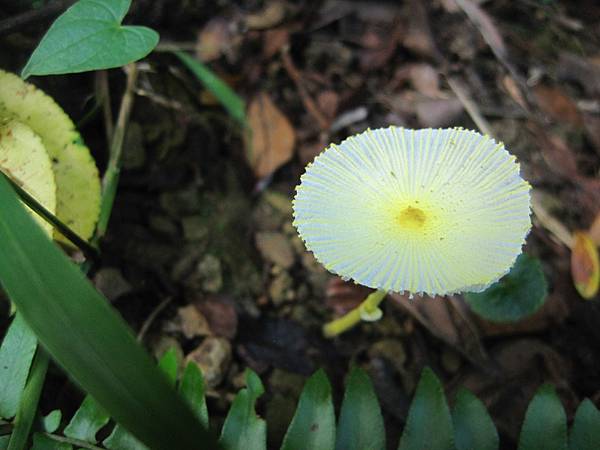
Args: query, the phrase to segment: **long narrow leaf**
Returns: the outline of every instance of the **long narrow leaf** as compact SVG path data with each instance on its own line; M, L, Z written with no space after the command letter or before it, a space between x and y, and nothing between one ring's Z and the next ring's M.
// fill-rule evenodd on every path
M92 397L86 396L84 400L65 429L64 432L65 436L94 444L97 442L96 437L97 432L107 424L110 418L106 411L97 404Z
M336 450L385 450L385 432L383 419L378 401L368 375L361 368L354 368L349 375L341 409L336 442Z
M335 443L335 417L331 394L331 386L323 370L319 370L308 379L301 395L296 412L285 436L281 450L309 450L313 449L330 450L334 449Z
M456 402L452 415L455 432L455 441L457 450L497 450L499 447L499 437L495 426L484 405L476 396L466 389L462 388L457 395Z
M114 418L150 447L156 450L218 448L216 441L201 425L184 402L169 385L150 357L139 345L123 320L61 251L53 245L20 203L5 179L0 176L0 202L3 206L3 213L0 217L0 280L4 288L40 341L54 359Z
M408 419L401 438L399 450L453 450L453 428L449 410L441 383L432 370L426 367L422 372L409 412Z
M600 448L600 412L590 400L586 398L580 405L577 410L571 430L569 442L569 450L591 450Z
M567 450L567 432L566 415L563 407L554 389L551 385L547 384L539 388L535 396L529 405L527 410L520 434L518 448L520 450Z

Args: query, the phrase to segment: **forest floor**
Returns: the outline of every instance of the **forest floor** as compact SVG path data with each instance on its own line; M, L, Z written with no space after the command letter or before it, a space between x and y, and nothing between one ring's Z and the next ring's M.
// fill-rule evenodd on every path
M246 100L248 121L255 130L250 155L241 128L169 51L156 51L140 64L135 103L124 146L124 168L108 234L102 245L102 259L91 277L154 354L175 346L183 357L197 360L209 384L209 410L216 421L221 420L242 382L244 367L252 367L264 381L268 392L259 403L259 413L268 420L269 442L279 442L292 415L305 378L322 366L332 381L337 405L341 400L344 376L355 363L371 374L384 413L389 443L397 442L421 369L429 365L441 377L450 399L460 386L468 387L485 402L501 433L504 448L514 448L527 404L543 381L555 384L570 419L584 396L600 403L600 307L597 300L585 301L575 290L571 277L570 232L593 226L600 203L600 7L595 1L515 0L486 1L458 0L367 2L339 0L297 2L273 0L259 1L137 0L125 22L151 26L161 33L161 49L177 48L194 53ZM362 325L331 341L321 335L324 322L355 307L369 291L327 273L305 249L292 224L291 200L305 166L330 143L367 129L390 125L414 128L459 126L487 133L502 142L519 160L524 178L531 183L537 210L525 251L541 260L550 288L545 306L533 316L515 324L492 324L472 314L461 297L409 299L397 294L385 301L382 321ZM98 94L100 74L35 77L31 80L55 98L73 118L102 170L107 156L106 124ZM18 72L51 21L52 16L0 35L0 67ZM43 394L46 407L73 408L81 394L55 369ZM126 79L121 69L107 72L111 107L116 115ZM17 1L7 1L0 21L23 10ZM600 221L591 232L600 240Z

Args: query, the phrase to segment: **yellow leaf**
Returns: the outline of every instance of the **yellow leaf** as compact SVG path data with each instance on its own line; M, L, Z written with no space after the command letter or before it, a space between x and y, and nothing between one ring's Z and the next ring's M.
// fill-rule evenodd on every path
M291 159L295 144L295 132L288 119L276 106L267 94L262 92L249 104L247 116L252 133L248 158L255 175L259 178L269 175L282 165Z
M571 256L571 271L575 286L580 295L586 299L591 299L597 294L600 282L600 266L598 253L598 249L587 232L580 231L574 233L574 243Z
M54 100L33 85L25 82L15 75L0 70L0 119L16 119L31 128L40 138L53 163L53 168L56 185L56 216L85 240L92 236L99 213L100 201L100 182L97 169L88 148L84 144L72 121ZM65 242L67 241L55 232L54 237Z
M56 204L56 188L54 174L52 170L52 164L39 136L34 133L29 127L15 120L0 122L0 168L49 211L55 214ZM48 234L52 235L52 226L39 216L32 212L32 214Z

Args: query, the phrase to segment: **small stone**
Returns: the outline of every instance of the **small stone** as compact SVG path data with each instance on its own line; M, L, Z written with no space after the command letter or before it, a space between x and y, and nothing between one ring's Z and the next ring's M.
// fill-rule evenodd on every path
M151 215L148 220L150 229L157 232L170 236L176 236L179 230L175 222L166 215Z
M210 298L195 303L195 305L202 313L206 319L213 334L230 339L234 338L237 332L238 320L237 312L232 302L221 296L211 296Z
M186 356L186 362L195 362L203 374L207 389L213 388L219 385L223 378L231 362L231 345L227 339L216 337L207 337L198 347Z
M256 244L263 257L268 261L280 266L285 269L291 268L294 263L294 254L290 243L286 236L278 232L260 232L256 234Z
M95 275L93 279L96 287L110 302L114 301L120 297L132 291L132 287L128 281L123 276L119 269L111 267L107 267L99 270Z
M461 356L454 351L450 349L446 349L442 352L441 359L441 363L444 369L448 372L452 374L457 372L461 365Z
M393 339L384 339L373 344L369 350L369 356L372 358L381 357L386 359L393 364L397 371L402 372L404 371L404 366L407 357L405 348L401 341Z
M207 292L216 293L221 289L223 284L221 263L220 260L211 254L207 254L197 263L195 271L185 279L185 285L192 290L196 290L200 289Z
M287 196L278 192L270 190L264 191L263 197L266 201L266 202L280 213L287 216L291 216L293 211L291 199Z
M188 188L182 190L166 192L160 195L159 200L160 206L168 213L175 217L179 217L186 214L192 214L198 212L200 208L200 197L198 191L194 188Z
M208 234L208 230L204 219L201 216L193 215L184 217L181 221L183 229L184 237L185 241L196 241L204 239Z
M292 277L286 272L282 272L271 281L269 288L269 295L272 301L277 307L289 299L289 293L293 283Z
M181 332L188 340L199 336L206 336L211 334L208 322L202 313L193 305L189 305L177 309L177 315Z

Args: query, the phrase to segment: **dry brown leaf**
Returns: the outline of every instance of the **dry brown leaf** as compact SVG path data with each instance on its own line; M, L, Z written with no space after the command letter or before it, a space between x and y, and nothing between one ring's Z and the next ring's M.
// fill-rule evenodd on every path
M522 94L522 93L513 77L509 75L505 75L502 79L502 84L504 88L513 100L526 111L528 110L527 104Z
M246 18L246 26L252 30L260 30L273 27L281 23L285 17L286 10L285 9L285 4L280 0L272 0L266 4L266 6L260 11L254 14L249 14Z
M444 98L444 94L440 90L440 77L438 71L434 67L429 64L419 63L421 64L411 64L409 70L409 77L414 88L420 93L431 98Z
M295 144L295 131L286 116L275 105L267 93L261 91L249 105L247 115L252 134L248 156L250 165L258 178L262 178L272 173L292 157Z
M474 2L470 0L456 0L456 3L462 8L465 13L478 29L486 42L498 59L502 61L507 60L507 50L501 35L491 18L483 9Z
M596 245L600 246L600 213L597 213L597 214L588 232L590 236L595 243Z
M223 52L231 43L232 36L230 31L229 22L220 16L209 21L198 34L196 46L196 55L202 62L209 62L219 58Z
M269 59L279 52L283 47L289 43L289 36L290 34L287 28L279 27L281 28L270 29L265 31L263 35L263 48L262 52L265 59Z
M538 84L533 89L537 102L541 110L557 122L562 123L568 123L574 126L578 127L582 126L582 118L574 101L565 94L563 90L558 87L544 84Z
M425 98L417 99L415 106L415 112L421 126L434 128L452 125L455 120L463 114L463 106L459 99L455 97L444 99L435 99Z
M547 133L539 126L530 121L527 126L533 133L536 136L540 150L544 160L551 170L555 173L571 180L579 179L577 163L574 153L564 141L558 136Z
M598 292L600 281L600 266L598 253L598 249L589 234L582 231L574 232L574 243L571 255L571 271L574 284L577 290L582 297L586 299L591 299L595 297Z

